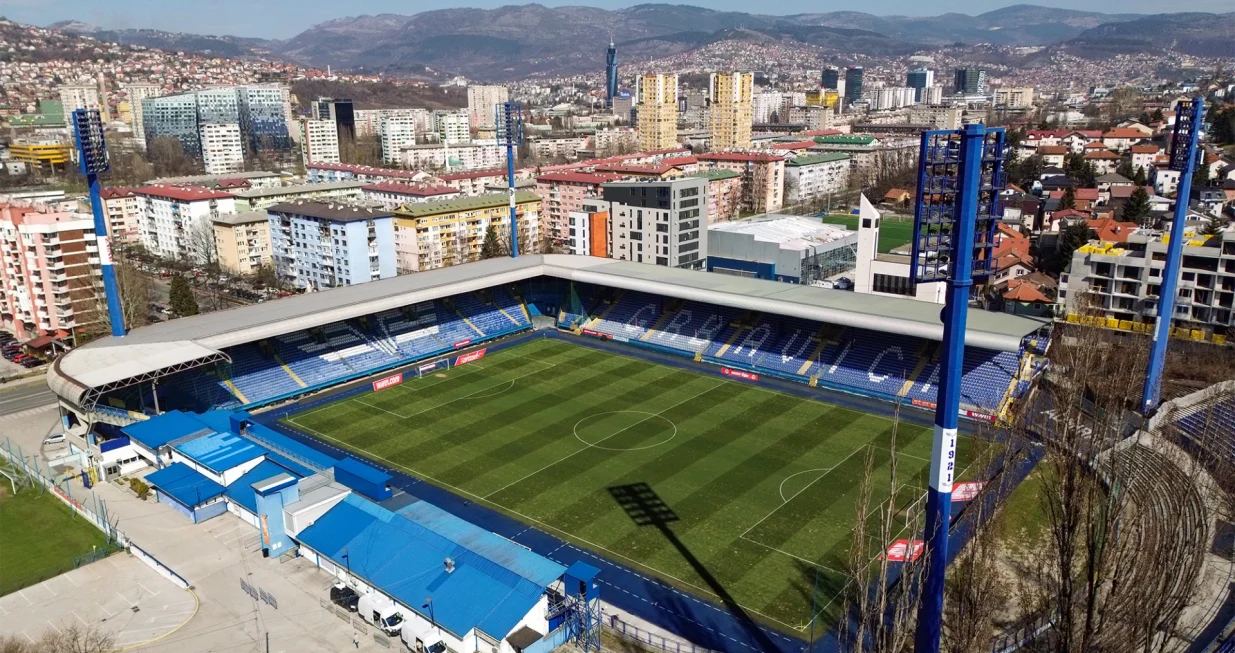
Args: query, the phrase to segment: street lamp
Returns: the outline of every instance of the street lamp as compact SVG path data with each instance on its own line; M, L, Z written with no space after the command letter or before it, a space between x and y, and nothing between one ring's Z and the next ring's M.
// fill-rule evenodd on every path
M435 620L433 608L432 597L426 597L426 603L422 605L422 608L426 608L429 610L431 625L435 630L438 630Z

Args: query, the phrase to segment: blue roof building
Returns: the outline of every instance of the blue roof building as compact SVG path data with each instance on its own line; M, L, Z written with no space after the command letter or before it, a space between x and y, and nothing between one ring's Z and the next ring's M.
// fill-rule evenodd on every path
M514 631L530 628L543 635L549 630L545 618L546 590L564 574L565 568L512 542L420 500L395 513L352 493L293 537L300 544L302 554L342 578L351 578L392 598L404 608L405 635L411 627L418 633L431 632L430 611L422 606L431 598L433 623L441 629L441 639L455 650L479 650L482 640L495 646Z
M203 521L226 511L226 503L223 498L226 488L187 465L177 462L145 476L145 481L153 487L158 501L168 505L196 523Z

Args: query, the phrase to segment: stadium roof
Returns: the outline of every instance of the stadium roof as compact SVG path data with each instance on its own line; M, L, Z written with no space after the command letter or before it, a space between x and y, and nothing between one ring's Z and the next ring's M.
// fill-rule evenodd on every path
M527 255L516 258L498 258L312 293L134 328L125 338L108 337L92 341L59 358L48 373L48 384L58 395L79 405L110 389L130 385L215 360L228 360L221 349L426 301L546 276L830 323L935 340L941 340L940 305L903 298L870 295L592 257L565 255ZM970 311L966 344L1004 351L1018 351L1021 338L1047 324L1048 320L986 311Z

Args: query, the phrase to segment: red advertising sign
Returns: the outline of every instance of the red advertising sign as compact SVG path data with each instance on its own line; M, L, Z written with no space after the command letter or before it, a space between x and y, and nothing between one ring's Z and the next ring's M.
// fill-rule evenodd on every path
M722 372L724 375L731 376L751 381L759 381L759 375L754 373L748 372L744 370L727 368L728 367L722 367Z
M887 549L886 556L888 561L895 562L915 561L919 558L924 549L924 542L921 540L912 540L912 546L909 540L901 539L896 541Z
M606 334L589 329L582 329L581 333L585 335L603 338L607 338L609 336Z
M915 406L922 407L930 409L935 409L937 405L933 402L931 402L924 400L915 398L910 402Z
M962 416L991 423L996 423L996 417L991 415L970 410L965 409L961 409L957 412ZM916 398L911 400L912 405L933 410L937 408L936 403Z
M954 485L952 491L951 498L952 502L962 502L972 500L978 496L985 484L984 482L962 482Z
M456 367L461 365L479 360L483 358L487 350L486 347L478 350L456 357L454 364Z
M453 345L454 348L460 348L465 347L471 344L471 339L466 339L461 341L455 342Z
M378 391L401 384L403 381L403 376L401 372L384 378L373 381L373 390Z
M422 372L430 371L434 369L438 366L437 363L427 363L419 366L418 371L424 373Z

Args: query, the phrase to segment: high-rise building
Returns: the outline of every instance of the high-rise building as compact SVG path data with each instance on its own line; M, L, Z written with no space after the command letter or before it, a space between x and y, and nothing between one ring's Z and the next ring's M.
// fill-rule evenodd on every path
M244 147L242 142L240 125L236 123L214 123L201 126L202 155L205 173L215 175L242 171L244 166Z
M1026 108L1033 106L1034 96L1034 87L1001 87L994 90L994 105L1009 108Z
M956 68L954 75L954 92L958 94L969 95L984 95L986 92L986 80L987 74L985 69L979 68Z
M279 277L288 279L295 287L321 289L353 285L396 276L396 259L394 217L390 212L371 208L315 201L302 201L274 205L267 209L273 262Z
M339 148L338 126L333 120L307 119L300 120L302 154L305 164L318 163L341 163Z
M179 140L185 153L198 158L202 155L202 128L207 125L224 124L236 124L240 128L242 145L246 151L256 153L289 152L293 145L283 87L277 86L235 86L207 88L203 90L164 96L149 96L142 99L140 112L143 133L147 146L160 136L170 136Z
M354 104L352 100L347 98L338 98L320 97L311 103L311 111L314 118L321 120L329 120L335 122L338 136L354 139L356 135L356 126Z
M480 194L476 196L407 204L395 211L398 268L401 273L412 273L475 261L480 257L486 231L492 225L503 242L509 242L511 197L505 192ZM534 253L540 240L540 195L527 191L518 191L513 198L521 253Z
M407 114L400 116L390 116L383 119L381 123L381 143L383 162L388 165L393 165L399 162L403 149L416 144L415 129L415 119Z
M937 105L942 103L943 91L942 85L935 84L925 89L921 103L932 105Z
M753 94L753 73L732 72L711 74L709 89L710 107L710 124L711 149L716 150L747 149L751 147L751 135L753 116L752 98Z
M822 71L821 80L821 86L825 89L839 90L840 74L838 68L826 68Z
M467 143L471 141L469 126L470 116L460 112L440 112L435 115L436 129L440 142L448 144L456 144Z
M782 97L780 93L772 89L764 89L753 95L752 102L752 123L764 124L773 122L774 115L778 113L781 105Z
M844 95L847 106L862 99L864 68L859 66L846 68L844 84L845 82Z
M602 195L608 211L608 251L613 259L690 269L703 269L706 261L708 213L708 180L701 177L686 177L672 180L606 183L602 187Z
M144 200L139 200L132 188L124 187L112 187L101 190L101 200L108 227L108 233L112 245L139 243L141 238L140 225L144 215Z
M162 87L155 84L130 84L124 86L123 90L129 102L132 118L132 123L134 139L143 149L146 145L144 123L143 99L162 96Z
M271 264L271 252L268 214L264 210L220 215L212 219L213 228L219 265L222 269L234 274L247 275L256 273L262 265Z
M912 70L907 74L906 86L914 89L915 93L914 101L919 103L924 101L926 90L934 84L934 71L924 68Z
M678 76L674 74L645 74L638 77L635 92L637 104L639 139L639 148L644 151L651 151L678 147L677 134L677 120Z
M615 45L611 39L606 55L606 107L612 109L614 99L617 94L618 80L617 53Z
M99 88L95 83L80 83L60 86L58 90L66 119L77 109L97 109L101 110Z
M620 121L632 126L634 122L634 100L631 92L627 89L622 89L617 94L614 99L611 111L614 116Z
M509 92L505 86L485 86L469 86L467 90L469 124L472 129L478 131L492 131L496 129L496 106L509 101Z
M209 255L207 248L213 245L213 230L211 220L223 214L235 213L236 199L229 193L197 186L152 185L136 189L135 193L144 207L141 229L142 243L148 251L158 256L173 260L191 260L198 263L205 262Z

